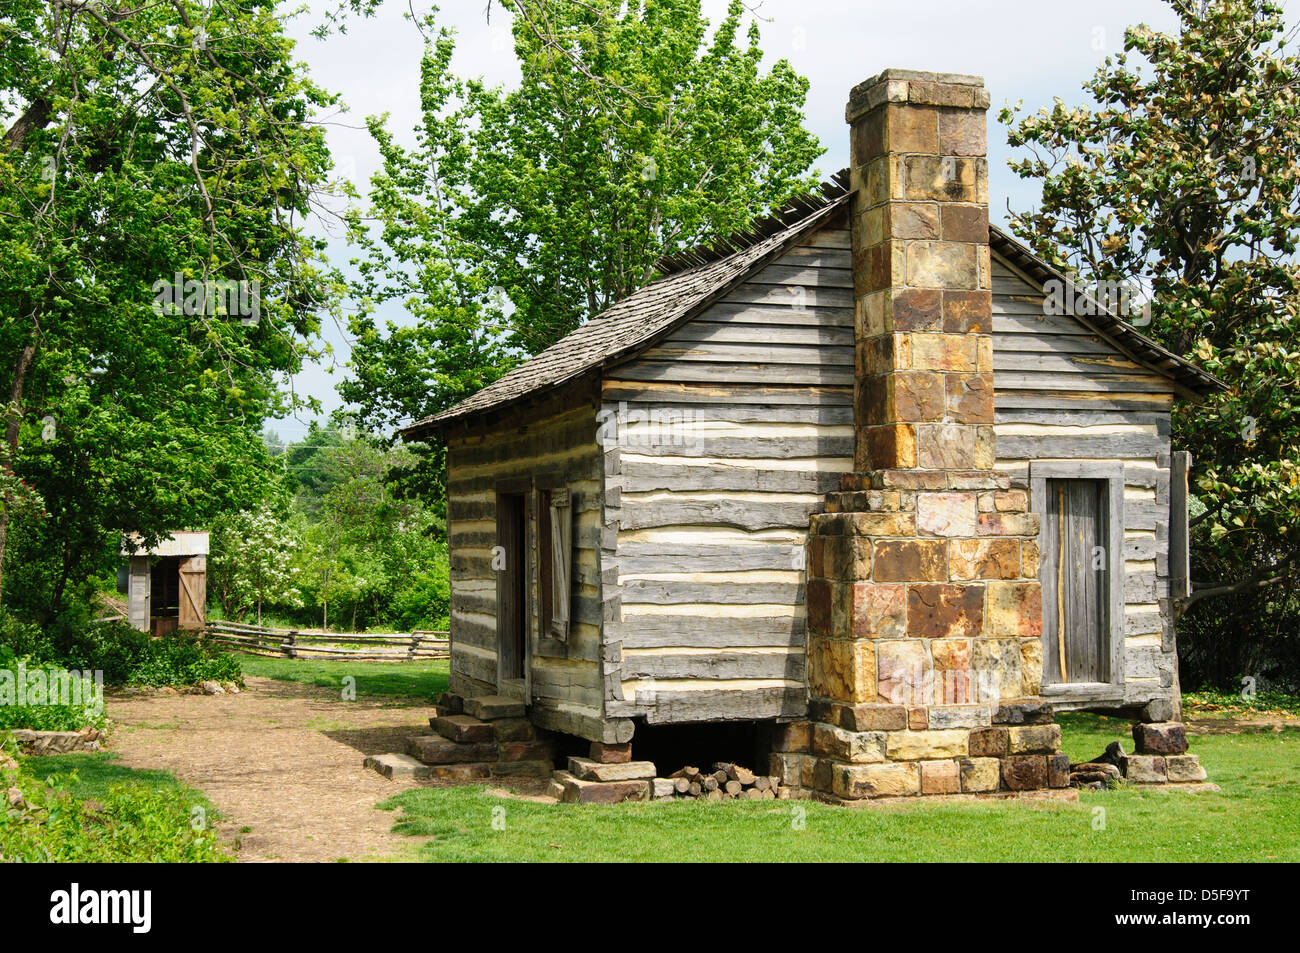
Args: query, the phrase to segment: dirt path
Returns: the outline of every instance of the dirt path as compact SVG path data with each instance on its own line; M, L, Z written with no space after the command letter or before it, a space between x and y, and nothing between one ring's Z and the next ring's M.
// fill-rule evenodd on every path
M365 755L405 750L405 738L428 731L429 704L416 699L368 698L345 703L337 691L250 676L245 692L226 696L177 695L107 696L107 714L116 724L108 746L127 767L168 769L184 782L204 792L224 818L217 828L227 845L238 839L240 861L322 861L380 859L408 851L416 842L391 833L394 814L374 809L375 804L409 786L361 768Z

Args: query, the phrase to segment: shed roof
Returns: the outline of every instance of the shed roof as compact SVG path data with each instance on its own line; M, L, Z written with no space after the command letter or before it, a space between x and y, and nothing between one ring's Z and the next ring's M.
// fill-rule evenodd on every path
M796 198L776 214L757 222L749 229L709 247L691 250L660 260L658 269L666 275L629 295L543 351L451 408L417 421L400 430L406 439L419 439L424 433L555 389L584 375L634 356L720 298L826 222L853 199L845 169L814 193ZM1130 352L1135 359L1172 380L1186 393L1202 394L1226 387L1222 382L1194 364L1170 352L1094 301L1086 322ZM990 225L990 247L1042 283L1054 278L1071 285L1067 278L1001 229ZM1076 301L1092 300L1080 289L1076 289Z
M206 555L209 553L209 531L172 531L170 539L161 540L155 547L143 547L138 533L128 533L123 536L121 556L151 556L164 557Z

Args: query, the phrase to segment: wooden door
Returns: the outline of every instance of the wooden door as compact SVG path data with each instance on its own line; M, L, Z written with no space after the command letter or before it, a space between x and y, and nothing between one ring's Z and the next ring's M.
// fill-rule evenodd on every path
M1078 479L1050 479L1046 481L1046 499L1042 583L1044 634L1044 681L1048 684L1071 683L1100 683L1109 682L1109 597L1108 573L1111 558L1122 559L1122 555L1108 552L1109 492L1106 480Z
M523 494L499 493L497 507L498 545L502 547L503 565L497 574L497 613L498 681L524 679L525 644L527 617L526 586L527 572L526 549L526 498Z
M206 556L199 555L180 559L179 571L178 625L183 629L201 629L206 623Z

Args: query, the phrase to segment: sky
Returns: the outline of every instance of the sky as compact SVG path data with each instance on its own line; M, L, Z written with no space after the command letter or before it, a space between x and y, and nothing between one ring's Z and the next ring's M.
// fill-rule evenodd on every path
M805 123L828 150L817 165L827 175L848 165L848 132L843 111L851 87L889 67L983 75L993 103L989 113L990 214L993 222L1005 222L1007 208L1028 209L1036 199L1032 183L1023 183L1006 168L1011 152L995 116L1008 101L1033 111L1059 97L1072 104L1084 100L1080 88L1106 56L1121 53L1125 26L1141 22L1166 31L1177 22L1164 0L1090 0L1083 2L1004 0L765 0L748 2L759 18L768 61L785 58L810 81ZM379 167L379 156L363 125L366 116L386 113L397 140L409 142L418 116L418 81L422 36L404 15L410 8L423 15L429 5L418 0L387 0L373 19L350 21L347 33L318 40L308 34L317 17L312 13L289 25L289 34L299 39L297 53L320 85L341 95L349 111L325 117L327 137L340 172L360 185ZM440 5L439 21L456 29L458 38L454 67L461 76L479 76L491 84L513 85L518 79L505 16L496 3L488 20L488 0L446 0ZM343 404L333 388L343 374L349 346L342 329L330 325L323 334L334 352L331 359L305 368L293 381L296 391L318 397L326 414ZM328 237L332 259L343 264L351 255L336 222L319 217L311 229ZM286 442L301 439L308 417L277 421L271 426ZM703 0L708 21L717 24L726 9L726 0ZM405 317L399 307L380 315L400 321ZM308 0L315 12L334 0Z

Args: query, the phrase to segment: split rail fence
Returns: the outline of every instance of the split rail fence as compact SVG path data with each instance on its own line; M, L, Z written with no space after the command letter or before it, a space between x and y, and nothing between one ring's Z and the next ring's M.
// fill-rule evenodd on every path
M407 633L338 633L315 630L280 629L221 620L206 624L205 632L209 640L250 654L268 657L306 659L398 662L449 658L449 631L415 631Z

